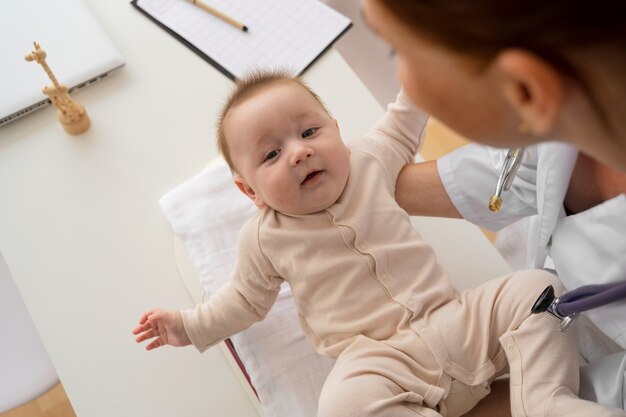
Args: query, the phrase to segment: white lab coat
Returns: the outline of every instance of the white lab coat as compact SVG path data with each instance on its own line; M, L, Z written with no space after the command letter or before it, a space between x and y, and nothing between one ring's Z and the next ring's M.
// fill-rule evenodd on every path
M465 219L490 230L497 231L522 219L527 223L527 229L522 239L526 246L522 251L524 256L515 260L521 264L513 267L536 268L544 267L551 235L559 219L564 217L563 201L578 152L568 145L557 143L547 143L527 148L521 166L510 190L502 195L503 201L501 210L495 214L488 209L489 198L494 192L501 166L506 155L506 150L491 148L474 144L463 147L439 159L438 168L442 181L453 203Z
M527 148L521 166L510 190L504 193L501 210L495 214L488 209L489 197L493 195L506 150L492 148L475 144L465 146L439 159L438 168L442 182L454 205L465 219L487 229L498 231L497 246L514 269L533 268L553 268L568 290L584 285L626 280L626 195L622 194L586 211L570 216L565 215L563 202L578 153L576 149L564 143L543 143ZM592 330L593 326L581 326L581 354L586 361L594 363L608 357L610 353L626 348L626 300L589 311L585 314L604 334ZM590 400L611 397L608 401L623 408L626 402L625 384L626 354L616 359L614 354L610 367L622 375L618 395L608 394L606 389L594 387ZM589 374L593 384L606 382L606 365Z

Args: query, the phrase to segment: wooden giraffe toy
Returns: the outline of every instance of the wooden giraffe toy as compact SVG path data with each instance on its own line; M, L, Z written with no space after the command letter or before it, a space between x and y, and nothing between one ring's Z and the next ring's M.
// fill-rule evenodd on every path
M49 96L52 103L57 109L57 117L66 131L71 134L80 134L89 129L91 123L88 115L84 107L70 98L67 87L59 83L46 62L46 53L37 42L34 42L35 50L25 56L25 61L35 61L41 65L54 85L43 87L43 93Z

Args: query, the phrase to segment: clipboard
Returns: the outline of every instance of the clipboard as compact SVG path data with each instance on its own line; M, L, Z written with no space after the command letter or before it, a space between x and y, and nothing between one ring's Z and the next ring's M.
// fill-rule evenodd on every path
M265 0L261 2L254 0L202 0L207 4L246 24L248 32L238 30L186 0L132 0L131 4L144 15L230 79L234 81L252 70L265 69L283 69L294 75L301 75L353 25L349 19L318 0Z

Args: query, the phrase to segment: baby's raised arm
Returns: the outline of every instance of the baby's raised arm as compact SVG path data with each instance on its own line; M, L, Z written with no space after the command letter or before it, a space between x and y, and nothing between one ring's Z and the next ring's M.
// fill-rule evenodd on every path
M368 136L378 139L381 147L381 155L390 174L395 178L400 170L405 164L413 162L422 144L423 136L429 116L413 104L403 91L399 91L395 101L387 106L387 110L381 119L377 122Z
M135 335L138 335L135 342L139 343L152 338L150 343L146 346L146 350L151 350L166 345L176 346L177 347L190 345L191 342L184 328L181 313L177 310L167 310L156 308L144 313L141 317L138 326L131 332Z

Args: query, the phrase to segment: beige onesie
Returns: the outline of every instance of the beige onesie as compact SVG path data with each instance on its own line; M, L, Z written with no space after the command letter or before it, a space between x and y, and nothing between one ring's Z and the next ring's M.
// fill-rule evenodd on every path
M318 352L338 359L325 384L319 403L319 416L457 416L473 407L489 390L489 383L501 373L510 372L513 416L563 415L582 416L625 415L577 398L578 382L577 346L575 332L559 333L555 322L545 315L530 316L530 306L541 291L550 283L560 287L552 275L541 271L525 271L489 283L460 295L450 284L434 253L411 225L409 217L394 201L395 182L401 168L414 160L427 118L401 95L370 133L351 144L351 168L347 186L337 202L322 212L299 216L285 215L267 207L247 223L240 234L237 266L230 282L196 309L182 311L185 328L194 346L201 351L263 319L273 304L284 280L291 286L304 332Z

